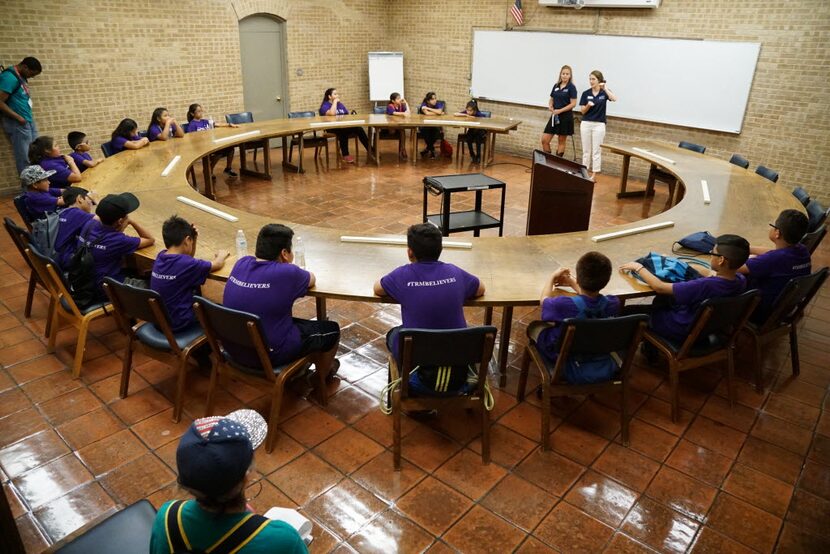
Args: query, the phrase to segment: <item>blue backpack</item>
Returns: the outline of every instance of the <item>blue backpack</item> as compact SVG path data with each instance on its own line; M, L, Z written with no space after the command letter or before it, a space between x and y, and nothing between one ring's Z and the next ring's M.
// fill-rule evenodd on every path
M611 354L601 354L599 355L571 355L565 362L564 368L566 381L571 384L588 384L612 380L619 369L617 362ZM601 295L595 307L589 308L582 296L576 296L571 298L579 311L574 319L599 319L607 317L606 312L608 299Z
M675 283L697 279L703 276L694 268L689 264L695 264L709 269L710 265L706 262L692 257L670 257L651 252L649 254L636 260L659 279L665 282L671 283ZM641 277L634 272L633 276L643 283L644 282Z

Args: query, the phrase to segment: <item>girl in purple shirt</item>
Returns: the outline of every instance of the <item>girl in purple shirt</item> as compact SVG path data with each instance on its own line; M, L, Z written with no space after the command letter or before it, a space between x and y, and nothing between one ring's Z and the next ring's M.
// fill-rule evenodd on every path
M444 115L445 103L438 101L436 92L429 91L425 96L420 106L419 111L420 115L429 116L439 116ZM421 156L435 158L435 142L442 136L442 129L439 127L420 127L419 132L426 144L426 149L420 152Z
M390 95L390 101L386 109L386 114L389 116L408 117L411 113L407 102L399 93L395 92ZM404 129L390 131L393 133L397 133L399 138L399 157L403 160L407 160L406 145L406 137ZM393 138L396 135L392 134Z
M481 150L486 138L486 131L481 129L471 129L467 128L465 132L468 149L473 163L481 163ZM462 116L472 118L479 118L485 116L478 109L477 102L471 100L466 105L464 111L454 114L457 116ZM475 154L473 148L474 144L476 149Z
M158 140L165 141L172 137L180 138L184 136L184 130L178 125L173 117L169 115L168 110L163 107L159 107L154 110L151 119L149 126L148 124L147 136L151 142Z
M237 124L223 124L206 119L205 120L202 105L195 103L189 106L187 114L188 123L185 127L185 132L190 133L204 131L208 130L214 127L224 127L238 128ZM239 176L231 167L234 157L235 147L228 147L210 156L212 170L221 157L225 157L226 161L225 173L232 177Z
M118 153L126 149L136 150L148 145L150 141L147 137L142 137L138 135L138 127L136 121L126 118L121 121L113 132L111 138L111 145L113 154Z
M80 182L82 178L81 173L72 157L68 155L62 155L60 148L51 136L40 136L33 141L29 148L29 155L30 163L39 165L45 170L54 172L49 179L49 183L55 187L65 188L74 183Z
M337 136L343 158L348 163L354 163L354 157L349 154L349 138L356 135L367 152L367 155L371 157L371 151L366 133L362 127L338 127L326 131ZM339 94L335 88L330 88L325 91L323 100L319 109L319 115L324 116L348 115L350 112L340 100Z

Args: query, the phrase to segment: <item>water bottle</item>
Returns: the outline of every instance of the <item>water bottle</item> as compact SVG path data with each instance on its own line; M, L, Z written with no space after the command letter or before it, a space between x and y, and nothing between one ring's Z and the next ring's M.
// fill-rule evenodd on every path
M294 260L294 264L301 268L305 269L305 255L304 244L300 236L295 236L293 246Z
M247 241L243 230L241 229L237 231L235 243L236 245L236 254L237 260L248 255L247 250Z
M209 129L213 129L215 128L215 124L214 119L210 116L207 117L208 123L208 125Z

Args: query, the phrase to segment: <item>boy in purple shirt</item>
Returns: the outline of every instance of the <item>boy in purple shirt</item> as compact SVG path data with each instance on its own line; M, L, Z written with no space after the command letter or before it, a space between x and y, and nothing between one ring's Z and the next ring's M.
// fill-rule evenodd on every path
M94 167L100 163L103 159L94 160L90 152L90 146L85 134L79 131L73 131L68 134L67 139L69 146L73 151L70 155L75 162L81 174L88 168Z
M565 267L560 268L553 273L542 292L541 303L541 319L546 322L560 323L567 318L578 317L581 311L576 302L580 301L584 304L585 310L596 312L602 317L614 317L620 312L620 302L615 296L603 296L600 292L609 282L612 271L611 261L604 255L598 252L588 252L578 259L575 279L572 275L570 269ZM558 343L561 332L561 326L538 325L530 328L528 332L536 341L539 352L553 365L559 352ZM570 296L560 295L556 290L555 286L568 286L576 291L580 300L576 300Z
M197 324L195 315L192 309L194 290L205 283L206 279L211 272L222 269L230 251L224 250L217 251L212 261L194 258L198 233L196 227L181 217L174 215L163 223L162 234L166 250L159 253L153 265L149 287L161 295L168 312L174 332L179 332L193 324Z
M44 169L53 173L49 179L51 186L64 188L82 180L81 174L73 158L68 155L62 155L60 148L55 142L53 138L48 136L40 136L32 142L29 148L29 159L32 164L38 164Z
M294 258L292 247L293 230L282 224L267 224L260 231L257 238L255 256L246 256L237 261L230 274L224 290L223 304L230 308L259 315L268 342L269 354L273 365L282 365L292 361L303 355L315 352L321 353L314 365L328 376L334 373L339 365L335 359L340 335L339 325L332 321L312 321L292 317L292 308L295 300L304 296L316 281L314 274L293 264ZM260 366L255 352L233 347L230 343L227 350L240 363L253 367Z
M55 172L45 170L38 165L32 165L25 168L20 174L21 186L24 190L24 201L29 221L33 221L42 218L48 213L54 212L64 204L61 197L62 189L49 187L49 179Z
M61 268L66 270L78 243L78 236L85 225L95 217L92 211L94 202L89 192L85 189L78 187L69 187L63 191L62 198L65 208L59 212L59 219L60 223L55 243L55 249L57 253L57 261Z
M138 198L131 193L108 194L96 206L96 218L89 221L84 227L78 237L79 242L86 242L89 246L94 261L96 277L96 285L99 291L99 297L103 299L107 297L101 287L104 278L108 277L123 282L127 276L122 267L126 256L138 250L154 244L154 237L141 225L127 216L140 206ZM123 232L128 226L132 226L139 237L128 236Z
M751 317L751 321L762 324L770 313L773 304L788 282L795 277L809 275L811 271L811 260L808 248L800 243L801 238L807 233L809 224L806 215L798 210L789 209L781 212L774 224L770 222L769 240L774 244L774 248L758 247L750 247L750 253L754 255L737 271L747 276L748 287L759 289L761 293L761 301Z
M716 275L677 283L667 283L659 279L641 264L637 262L630 262L622 265L621 269L635 273L652 288L658 296L649 308L650 317L649 326L654 332L671 341L682 342L686 337L696 315L699 306L705 299L740 295L746 290L746 280L743 275L738 274L738 269L742 267L749 257L749 244L747 240L737 235L726 234L717 237L715 246L712 251L711 266Z

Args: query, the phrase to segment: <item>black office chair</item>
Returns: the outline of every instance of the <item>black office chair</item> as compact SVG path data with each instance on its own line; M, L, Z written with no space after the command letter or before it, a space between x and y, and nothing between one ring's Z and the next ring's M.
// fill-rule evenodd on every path
M374 106L373 109L372 113L377 115L381 115L386 113L386 107L384 106Z
M775 171L760 164L756 169L756 173L769 180L773 182L773 183L777 182L779 178L779 174Z
M811 200L806 207L809 223L808 228L810 232L814 231L824 224L830 214L830 209L826 209L816 200Z
M321 131L319 136L317 130L310 132L303 133L303 149L309 147L314 147L314 157L315 163L318 159L320 150L324 148L325 152L326 163L328 166L329 160L329 151L328 147L330 139L336 138L335 135ZM288 113L288 119L303 118L310 118L316 115L314 111L297 111ZM300 136L295 136L291 138L288 158L289 164L293 156L293 151L295 144L299 149L300 143ZM299 155L302 156L304 152L300 151Z
M792 191L793 196L797 198L805 208L811 202L811 198L808 192L803 188L797 185Z
M813 254L827 234L827 225L822 225L814 231L809 232L805 234L800 243L806 246L812 256Z
M149 135L148 134L147 130L141 130L137 133L140 138L145 138Z
M744 169L748 169L749 165L749 161L740 155L738 154L733 154L729 161L730 163L738 166Z
M467 135L468 128L464 128L458 135L457 140L456 161L463 163L465 152L464 146L466 145ZM492 112L490 111L478 110L482 117L491 118ZM488 147L487 152L488 157L492 154ZM489 140L489 135L487 136L485 140ZM486 159L481 161L486 162Z
M27 229L30 231L32 230L31 220L25 198L25 194L17 194L13 199L13 203L17 212Z
M541 442L543 451L549 449L551 397L621 392L621 436L623 445L627 446L629 441L628 384L632 362L647 326L648 315L639 314L613 318L591 319L569 318L560 323L562 327L559 339L559 353L554 365L539 353L536 343L537 334L535 330L545 325L553 325L546 322L533 322L528 328L528 342L523 357L517 392L517 401L524 401L530 362L534 362L540 373L542 392L542 411ZM572 356L585 355L589 356L606 355L624 353L617 374L612 380L587 384L569 384L565 378L565 362Z
M256 165L257 157L257 150L261 148L268 148L268 139L263 140L262 139L239 144L240 152L240 157L244 158L245 154L249 148L253 150L253 160ZM242 124L253 123L254 119L251 111L247 111L245 112L234 113L225 115L226 122L229 124L241 125Z
M651 196L654 192L654 186L656 182L661 182L666 184L668 188L668 198L666 206L670 206L681 200L679 196L675 201L675 191L677 188L677 178L672 174L659 168L659 167L653 164L650 167L646 189L646 195ZM705 153L706 147L686 141L680 141L678 147L696 152L701 154Z
M111 156L115 153L113 149L112 141L108 141L101 144L101 149L105 158L107 158Z
M679 147L697 152L701 154L704 154L706 150L706 147L693 143L685 141L680 141L678 145Z
M396 129L376 128L372 134L372 149L375 154L375 159L377 164L380 165L380 158L378 146L378 141L383 140L389 141L392 140L398 142L398 149L400 154L402 148L405 129ZM386 106L373 106L373 114L379 115L386 114ZM401 157L399 153L399 159Z

